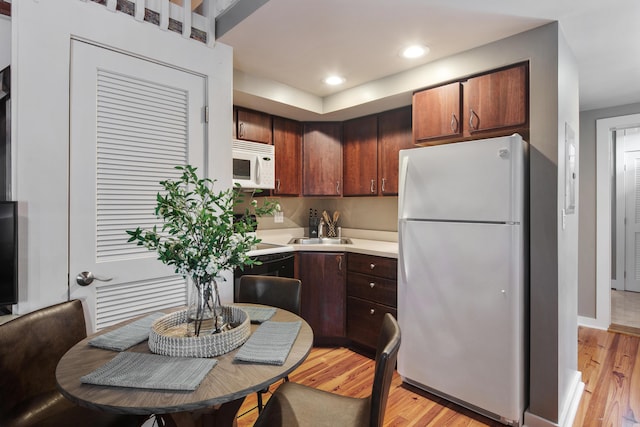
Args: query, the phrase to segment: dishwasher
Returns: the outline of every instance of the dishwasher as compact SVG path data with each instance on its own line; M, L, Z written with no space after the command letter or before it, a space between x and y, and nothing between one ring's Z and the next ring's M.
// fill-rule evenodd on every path
M254 255L250 254L250 256L261 263L260 265L245 266L243 270L236 268L234 272L234 301L237 301L239 283L241 275L255 275L274 276L294 278L294 262L295 254L289 247L281 245L275 245L263 243L259 243L255 251L250 251L257 253ZM282 248L283 252L274 252L280 248ZM271 252L269 253L259 253L261 252Z

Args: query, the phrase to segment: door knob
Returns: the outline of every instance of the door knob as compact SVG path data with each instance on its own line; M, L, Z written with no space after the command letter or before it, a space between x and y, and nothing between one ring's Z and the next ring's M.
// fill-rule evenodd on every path
M76 281L78 285L83 286L87 286L89 285L95 280L106 282L110 281L113 279L111 278L105 278L97 277L91 272L83 271L76 276Z

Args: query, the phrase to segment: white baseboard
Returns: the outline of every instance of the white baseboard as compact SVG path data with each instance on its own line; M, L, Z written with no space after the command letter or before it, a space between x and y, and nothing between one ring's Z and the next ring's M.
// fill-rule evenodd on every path
M578 325L602 330L608 330L609 324L601 319L597 319L589 317L578 316Z

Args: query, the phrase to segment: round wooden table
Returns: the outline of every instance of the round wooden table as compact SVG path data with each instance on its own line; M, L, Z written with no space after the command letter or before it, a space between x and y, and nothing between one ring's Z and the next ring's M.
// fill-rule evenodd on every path
M283 322L301 320L302 324L298 335L284 364L280 366L261 364L238 363L233 360L238 349L214 358L219 361L195 391L177 391L151 390L81 384L80 378L96 369L115 357L116 352L89 346L88 341L95 336L119 327L136 319L121 323L84 339L69 350L58 363L56 371L57 386L63 395L80 406L108 412L143 415L162 414L166 421L172 422L176 425L234 426L236 414L246 396L264 388L289 374L305 360L311 350L313 341L313 333L308 323L298 316L290 312L279 309L270 320ZM150 353L147 340L127 350L132 352ZM252 332L260 325L251 324Z

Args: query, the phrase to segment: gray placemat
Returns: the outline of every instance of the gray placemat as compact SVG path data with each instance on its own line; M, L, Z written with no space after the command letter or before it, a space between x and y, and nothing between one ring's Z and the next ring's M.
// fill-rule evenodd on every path
M145 353L123 352L116 355L113 359L94 371L80 378L81 383L100 385L148 389L191 391L196 390L201 382L208 373L217 363L217 359L187 358L179 358Z
M239 306L243 311L247 312L252 323L261 323L266 321L270 319L276 312L276 307L263 307L243 306Z
M105 349L117 351L123 351L139 343L148 339L151 326L154 321L167 313L156 312L129 324L96 337L90 340L89 345Z
M297 336L301 326L301 321L289 322L284 322L266 321L259 326L256 330L237 352L234 360L246 362L261 363L277 365L283 365Z

